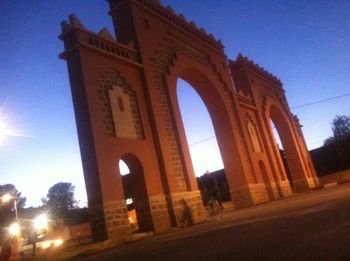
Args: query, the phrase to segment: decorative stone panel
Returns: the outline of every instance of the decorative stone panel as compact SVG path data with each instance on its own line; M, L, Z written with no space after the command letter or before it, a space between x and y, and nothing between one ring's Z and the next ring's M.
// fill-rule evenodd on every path
M117 71L112 70L104 73L98 83L98 93L100 102L102 119L106 135L113 137L136 138L141 139L145 138L137 101L136 93L126 81ZM118 115L117 112L125 108L127 114L126 117ZM127 128L123 128L124 126L119 125L126 121L131 123ZM118 116L120 119L118 122ZM126 118L130 117L130 119Z
M262 148L260 139L258 133L255 123L251 120L249 116L248 117L246 121L246 126L247 130L251 143L254 152L262 153Z

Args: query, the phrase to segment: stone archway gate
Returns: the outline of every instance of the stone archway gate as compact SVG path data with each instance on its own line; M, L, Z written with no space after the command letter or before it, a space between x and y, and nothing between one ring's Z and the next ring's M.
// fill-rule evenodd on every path
M181 212L180 200L185 199L191 208L194 221L199 222L205 218L205 213L193 170L175 93L177 78L181 77L192 84L202 97L212 118L230 189L231 197L236 208L254 205L288 195L292 193L271 129L270 121L272 108L278 108L281 122L280 132L289 134L287 143L293 148L293 153L287 160L289 164L297 164L298 168L292 174L294 191L301 191L317 185L317 179L296 117L290 112L281 82L275 77L240 54L236 60L228 60L224 52L222 43L180 15L176 15L170 7L165 7L155 0L109 0L117 40L104 28L98 33L91 32L72 14L68 22L63 20L61 39L64 43L65 51L59 56L67 61L90 211L93 241L110 240L122 241L127 239L131 232L129 227L126 207L118 164L119 159L126 154L132 155L142 164L145 196L141 203L152 218L152 230L159 231L177 225Z

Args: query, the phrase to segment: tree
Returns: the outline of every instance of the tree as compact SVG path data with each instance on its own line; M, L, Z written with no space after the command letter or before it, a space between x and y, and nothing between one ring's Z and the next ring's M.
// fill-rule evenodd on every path
M350 117L343 115L337 115L332 122L332 126L333 136L329 137L324 141L324 145L331 147L335 151L337 163L341 169L345 169L350 167Z
M42 199L43 204L53 213L57 214L58 215L63 214L69 210L75 208L77 203L77 202L74 197L74 193L75 187L71 184L73 183L67 183L61 182L54 185L50 188L46 197L46 198Z
M325 145L332 144L336 142L342 142L348 140L350 137L350 117L343 115L337 115L333 120L331 124L332 124L332 126L333 136L326 139L324 142Z
M1 199L4 195L8 194L12 196L11 197L9 201L5 202L2 201L4 200L0 200L0 227L8 226L14 219L15 218L14 207L14 200L16 200L16 205L18 210L23 209L25 205L26 199L25 197L21 197L21 194L16 188L13 184L7 184L3 185L0 185L0 195Z

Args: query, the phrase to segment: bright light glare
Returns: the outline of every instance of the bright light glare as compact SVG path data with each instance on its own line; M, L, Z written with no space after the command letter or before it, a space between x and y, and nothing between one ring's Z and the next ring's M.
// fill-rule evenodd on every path
M16 223L12 223L14 224L11 224L9 228L9 232L11 236L19 236L20 232L20 226Z
M12 197L10 194L7 193L5 194L1 197L2 201L3 203L4 201L4 203L9 201Z
M134 222L133 218L129 216L128 219L130 224L134 224Z
M46 249L50 247L51 245L51 241L49 240L47 241L43 241L41 245L42 250L43 249Z
M2 143L4 141L6 137L10 135L11 131L10 130L0 117L0 143Z
M38 216L34 221L34 225L35 229L39 230L44 229L46 229L48 224L48 219L46 214L42 214Z
M63 240L61 239L57 239L55 240L54 241L54 246L57 247L63 244Z
M43 249L47 249L53 246L56 247L58 247L62 245L63 243L63 239L57 239L53 240L50 240L42 241L40 247Z
M131 198L127 198L126 200L126 204L129 205L133 203L133 199Z
M25 137L28 135L26 135L21 131L13 129L9 126L8 125L5 121L3 117L0 117L0 144L4 142L5 141L7 137L12 136L18 136Z

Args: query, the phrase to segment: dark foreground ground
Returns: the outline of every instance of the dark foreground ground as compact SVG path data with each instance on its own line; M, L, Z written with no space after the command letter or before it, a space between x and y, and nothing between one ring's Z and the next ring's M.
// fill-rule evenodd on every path
M144 261L151 260L199 260L203 261L212 260L350 260L350 183L334 187L318 190L246 209L225 211L222 220L214 220L180 230L175 230L159 235L126 244L108 250L94 250L84 251L74 257L74 260L140 260Z
M350 260L350 184L319 190L247 209L226 211L222 220L211 221L181 230L169 232L161 235L131 243L112 249L106 250L100 253L77 257L76 260Z

